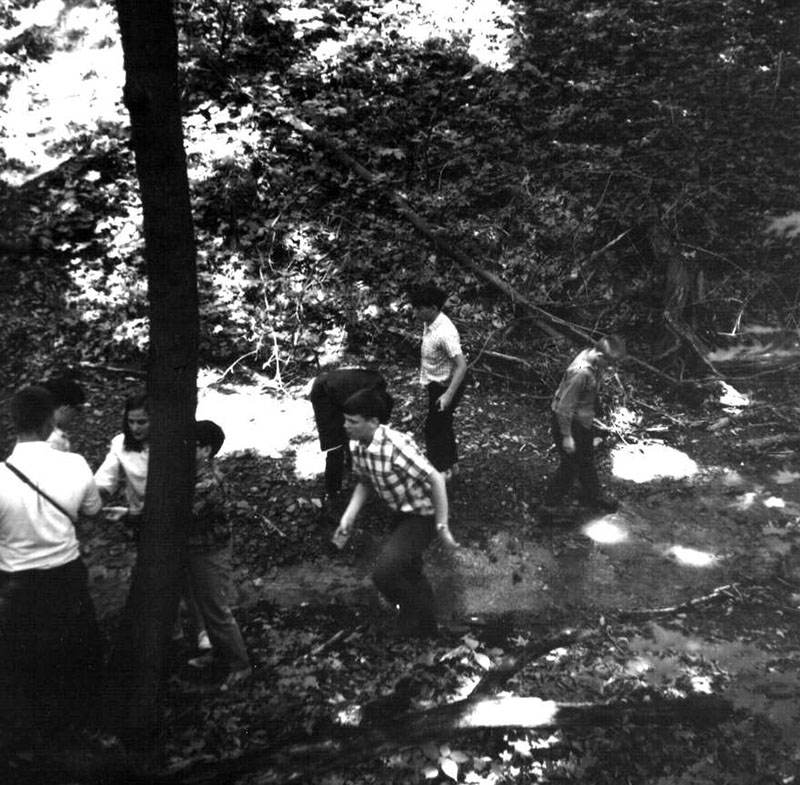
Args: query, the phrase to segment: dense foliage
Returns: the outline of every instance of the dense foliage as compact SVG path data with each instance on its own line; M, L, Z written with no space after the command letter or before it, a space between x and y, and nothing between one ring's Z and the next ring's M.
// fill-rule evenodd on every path
M524 309L437 250L398 214L390 194L400 192L437 233L545 310L590 330L622 330L647 360L658 334L672 259L684 264L689 321L709 343L754 317L797 325L794 231L767 234L771 220L797 210L796 108L799 66L790 2L734 0L499 3L482 19L472 3L273 0L178 0L186 138L199 250L204 364L262 369L279 385L343 348L381 362L401 396L409 398L417 343L398 340L407 328L405 290L420 280L435 279L453 292L449 305L473 362L482 365L488 349L536 362L539 376L550 373L542 341ZM413 710L425 710L464 695L481 677L567 624L582 624L587 639L530 661L506 686L515 694L574 701L643 703L730 687L742 641L770 648L758 662L796 689L798 597L788 567L771 585L767 567L750 582L686 612L631 620L575 607L513 627L507 618L449 631L434 643L387 641L390 614L337 607L295 611L255 602L238 611L257 672L246 690L225 696L183 665L189 653L179 644L171 663L162 760L145 762L175 783L243 756L256 781L281 782L285 771L257 766L258 756L335 734L410 673ZM106 366L142 364L147 338L147 301L139 225L142 217L122 106L98 121L87 107L76 107L66 132L46 125L30 133L49 166L11 155L12 116L4 115L1 259L5 390L60 363L87 362L92 411L80 446L95 466L119 422L119 401L140 378L110 374ZM449 734L446 743L409 746L377 762L318 773L320 782L470 781L491 783L547 781L706 783L791 781L798 773L795 743L757 711L746 683L733 720L715 728L597 726L545 734L538 731ZM466 477L453 506L466 547L484 552L495 534L515 546L520 531L530 536L549 444L546 422L530 389L494 396L476 384L461 422ZM237 454L224 465L236 482L238 559L254 585L301 561L318 570L330 534L315 481L295 478L291 451L279 461ZM113 7L102 0L65 1L56 26L17 29L18 17L34 0L14 0L0 9L0 22L15 45L0 50L0 97L68 52L115 53L117 42ZM686 530L711 508L739 538L728 556L751 567L766 528L788 565L798 549L796 508L728 517L729 488L710 499L704 486L676 483L629 493L641 508L688 498ZM89 540L93 579L109 591L123 587L134 548L112 527ZM690 408L642 424L639 436L677 426L676 444L695 443L698 428L732 421ZM53 750L21 746L8 761L8 777L42 783ZM366 168L368 179L297 131L288 118L299 117ZM127 771L137 767L115 738L83 739L93 756ZM723 457L716 431L708 430L706 463L765 460L732 439ZM696 654L695 636L735 642L728 661ZM536 544L563 555L580 549L579 536L560 531ZM624 391L651 416L665 405L643 382ZM773 401L750 426L787 428L791 418ZM88 64L79 79L99 88L104 75ZM53 100L32 92L31 110ZM524 565L512 552L511 582Z
M523 312L469 272L459 269L398 215L387 194L398 190L438 233L538 305L589 330L619 329L655 339L665 292L665 244L686 269L691 322L709 340L754 317L794 322L797 313L792 238L765 234L769 220L796 208L797 162L792 150L798 57L785 2L562 3L496 5L495 18L469 22L465 3L461 31L414 3L194 1L177 4L182 40L186 136L200 255L205 360L245 360L279 378L287 369L325 354L340 344L386 347L386 327L402 326L404 292L419 279L434 278L452 291L451 309L475 351L487 341L525 354L514 342ZM146 337L146 302L138 231L139 208L123 117L117 122L81 122L70 138L48 141L63 165L13 189L4 210L17 247L30 237L39 266L47 266L42 305L60 305L58 325L41 348L72 348L80 335L83 359L116 360L140 356ZM367 168L373 179L362 179L283 122L287 115L298 116ZM101 27L50 31L52 46L113 45ZM25 312L18 314L18 328L4 327L4 342L22 343L30 333ZM28 272L16 268L7 292L33 285ZM109 6L88 2L107 23L114 23Z

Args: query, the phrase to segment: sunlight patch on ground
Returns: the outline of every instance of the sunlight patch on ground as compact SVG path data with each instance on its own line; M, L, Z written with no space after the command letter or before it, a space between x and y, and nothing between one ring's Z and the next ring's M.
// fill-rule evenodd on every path
M679 479L693 476L698 470L696 462L680 451L660 443L643 443L621 445L614 450L612 456L612 472L616 477L638 483L648 482L658 478L666 478Z
M756 500L757 494L756 492L747 492L736 498L735 506L736 508L743 511L752 507Z
M603 544L614 544L622 542L628 539L628 535L627 531L606 519L602 519L590 523L583 528L583 534L595 542Z
M325 454L321 452L317 438L309 438L309 440L294 444L295 454L295 474L298 479L307 480L324 473L325 467Z
M712 565L717 562L717 557L713 554L695 549L682 546L672 546L667 550L667 554L675 558L682 565L697 567L707 567Z
M226 439L220 454L251 450L263 456L278 458L284 451L297 449L297 439L315 433L311 405L307 400L276 396L269 392L259 392L253 389L232 387L222 390L207 388L199 393L197 412L198 419L212 419L225 430Z
M718 384L721 389L721 393L719 398L719 402L722 406L732 408L742 408L750 405L751 402L749 397L739 392L733 387L725 382L721 381Z

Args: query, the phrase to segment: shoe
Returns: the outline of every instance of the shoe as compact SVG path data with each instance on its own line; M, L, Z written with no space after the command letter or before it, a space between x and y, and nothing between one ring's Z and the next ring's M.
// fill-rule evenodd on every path
M214 663L214 656L212 652L207 652L203 654L188 660L188 665L194 668L204 670L212 667Z
M210 639L206 630L201 630L197 637L197 649L200 651L209 651L212 649L212 645Z
M220 691L225 692L235 689L251 678L252 674L252 668L248 667L243 669L232 671L227 675L220 686Z

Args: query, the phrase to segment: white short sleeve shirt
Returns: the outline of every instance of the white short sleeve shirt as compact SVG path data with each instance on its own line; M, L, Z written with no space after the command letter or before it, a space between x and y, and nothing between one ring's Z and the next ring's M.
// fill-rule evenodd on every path
M451 320L444 314L440 312L430 324L424 326L422 336L420 381L423 386L431 382L445 383L451 378L454 358L462 353L459 335L457 330Z
M50 569L64 565L79 557L79 547L73 522L40 494L20 479L4 464L0 464L0 570L7 572L34 569ZM7 460L56 501L76 520L80 511L92 516L101 510L102 503L89 466L82 456L55 450L45 441L18 443Z

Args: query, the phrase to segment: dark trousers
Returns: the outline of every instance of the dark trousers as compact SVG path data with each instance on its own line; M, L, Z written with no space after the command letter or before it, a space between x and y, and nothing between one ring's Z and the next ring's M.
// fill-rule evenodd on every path
M432 587L423 573L423 553L435 536L435 522L433 516L403 515L386 541L378 558L373 574L373 581L380 592L392 603L399 606L402 626L409 631L429 631L435 627L434 597Z
M343 431L343 439L342 443L339 447L331 449L326 453L325 470L325 486L326 494L330 497L336 496L341 491L344 478L345 469L350 469L352 464L352 460L349 442Z
M593 429L584 427L573 420L571 430L575 445L575 452L571 454L565 452L562 445L563 438L556 415L551 412L552 435L560 456L560 465L549 483L544 496L544 504L549 505L558 504L571 489L577 479L580 485L580 499L587 501L594 500L602 493L595 463Z
M445 471L458 462L456 442L453 426L454 413L463 396L465 384L461 384L450 405L445 411L438 411L437 400L447 389L448 385L435 382L430 382L427 387L428 399L428 411L424 429L424 433L427 457L438 471Z
M345 468L351 468L351 456L348 437L344 429L344 415L340 404L335 399L328 387L325 376L314 381L310 395L320 442L320 448L326 451L325 476L325 488L327 496L335 496L341 491ZM367 372L353 372L363 375Z
M84 725L97 717L102 665L101 635L87 584L87 569L80 558L53 569L28 570L12 573L0 572L0 690L7 700L16 688L32 712L35 723L47 728L63 728L72 722Z
M188 550L187 562L191 592L212 644L215 654L225 667L232 672L249 668L249 657L237 622L230 608L232 589L230 576L231 570L231 546L207 551Z

